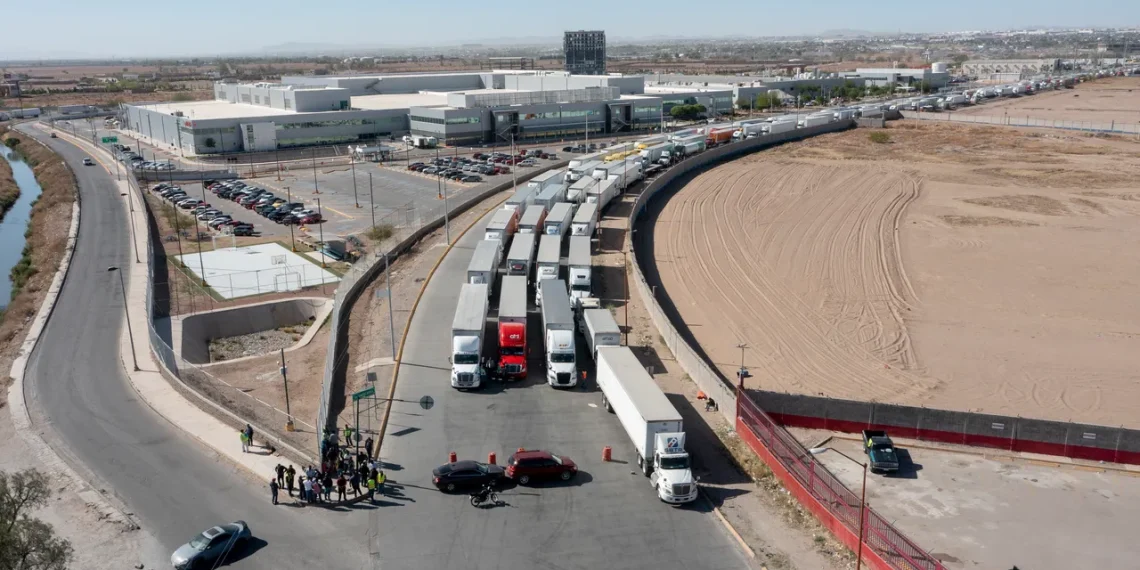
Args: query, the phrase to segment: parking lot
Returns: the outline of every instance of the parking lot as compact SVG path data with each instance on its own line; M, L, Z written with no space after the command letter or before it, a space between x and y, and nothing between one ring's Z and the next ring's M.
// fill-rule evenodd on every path
M951 569L972 568L1037 570L1083 568L1116 569L1136 568L1140 552L1133 530L1140 521L1140 512L1134 506L1140 498L1140 477L1123 473L1098 471L1088 467L1056 466L1027 460L900 446L900 474L890 476L867 474L867 504ZM863 469L835 452L823 452L814 456L855 492L859 493ZM825 445L858 460L864 460L859 442L834 438Z

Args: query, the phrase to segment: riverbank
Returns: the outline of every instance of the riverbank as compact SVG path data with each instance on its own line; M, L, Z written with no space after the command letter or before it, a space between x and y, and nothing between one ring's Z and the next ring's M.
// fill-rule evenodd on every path
M10 131L2 136L18 138L20 152L26 163L30 166L43 192L32 207L22 257L11 272L13 291L11 301L0 317L0 370L8 370L16 356L29 324L41 305L65 251L74 203L78 195L75 175L59 156L42 144L29 137L15 131ZM0 403L5 399L6 391L0 391ZM5 377L4 386L10 381Z
M9 209L15 204L20 195L20 191L19 187L15 181L12 170L7 161L0 160L0 222L2 222ZM7 137L6 128L0 131L0 145Z

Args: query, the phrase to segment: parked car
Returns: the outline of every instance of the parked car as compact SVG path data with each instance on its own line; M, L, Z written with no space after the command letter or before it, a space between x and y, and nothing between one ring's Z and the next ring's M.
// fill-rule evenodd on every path
M524 450L511 455L507 461L506 476L516 481L521 485L528 485L532 480L549 479L559 479L566 482L577 475L578 467L570 458L539 450Z
M226 557L238 552L236 546L252 538L248 524L240 520L233 523L213 527L204 531L176 550L171 556L171 563L175 570L189 570L197 568L208 568L221 566L225 563Z
M200 201L194 198L189 198L180 202L176 205L181 209L188 210L192 209L196 207L200 204Z
M247 236L253 236L255 232L252 225L239 225L233 227L233 235L238 237Z
M208 222L207 226L214 229L218 229L227 222L232 221L232 218L228 215L223 214L216 217Z
M503 468L497 465L482 463L470 460L464 460L438 466L432 472L432 482L440 491L453 492L465 489L476 489L488 484L499 485L505 474Z
M477 183L482 181L481 177L474 175L469 175L459 179L463 182L468 183Z

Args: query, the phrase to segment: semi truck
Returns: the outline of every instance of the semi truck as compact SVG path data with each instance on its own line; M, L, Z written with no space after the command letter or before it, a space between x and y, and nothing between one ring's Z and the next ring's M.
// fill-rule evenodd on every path
M808 128L828 124L834 120L834 116L830 113L811 114L804 118L802 128Z
M592 358L596 361L599 348L609 346L620 346L621 336L621 331L609 309L589 308L580 311L579 329L585 339Z
M564 180L565 170L558 169L545 172L538 174L527 182L527 186L534 189L538 194L549 185L561 183Z
M628 168L611 173L607 178L613 181L616 188L616 192L621 192L633 185L642 178L643 174L642 165L634 163L627 163Z
M546 217L546 208L539 204L532 204L527 207L519 221L517 233L521 234L530 233L540 233Z
M613 199L617 196L619 189L616 180L608 179L600 182L596 185L587 190L586 203L597 203L599 215Z
M691 502L697 498L697 485L691 471L691 460L684 448L685 435L681 416L628 347L603 346L597 350L597 383L603 394L603 407L615 415L634 445L638 466L654 488L661 500L674 505Z
M542 311L544 343L546 367L546 378L549 385L561 388L568 388L577 385L576 353L573 314L565 282L559 279L550 279L539 282L543 297Z
M797 122L794 118L790 120L783 120L770 123L765 126L765 134L775 134L792 131L797 128Z
M489 297L494 286L497 274L497 270L501 256L500 242L496 240L481 240L476 246L467 270L466 283L487 285L486 293Z
M568 263L570 294L573 304L577 299L591 296L592 261L590 236L571 236L570 241Z
M525 379L527 375L526 349L527 319L527 277L517 275L506 275L502 280L498 317L498 337L499 351L498 372L501 377L513 379Z
M520 234L513 242L508 253L506 261L506 275L511 276L521 276L525 278L529 277L531 267L533 263L537 234Z
M519 214L518 210L512 209L502 209L495 212L492 217L485 230L485 240L497 240L500 244L500 249L506 248L517 229L519 218Z
M516 188L515 193L504 203L504 209L517 211L520 215L528 206L534 202L534 198L536 194L535 189L528 186Z
M651 164L658 163L662 156L662 153L667 152L672 150L674 144L667 142L662 142L662 143L647 147L641 150L640 155L642 159L643 166L647 166Z
M546 186L538 195L535 199L535 204L543 206L549 211L553 208L555 204L565 201L568 187L565 183L558 183Z
M571 227L571 236L580 236L593 237L598 219L598 204L594 203L587 203L580 205L572 220Z
M763 122L752 122L739 126L741 127L732 134L733 138L739 140L756 137L763 133L763 126L767 123Z
M539 245L536 262L535 287L536 291L535 304L541 307L542 301L542 294L541 283L546 280L559 279L561 266L561 236L544 235L539 238Z
M712 129L711 127L706 136L706 147L711 148L726 143L731 142L733 133L735 132L735 128L730 126Z
M569 183L575 182L585 177L589 177L597 165L601 164L601 161L594 160L596 161L590 161L577 166L568 168L565 175L565 181Z
M482 363L483 337L488 308L488 295L489 285L467 283L462 286L452 328L451 370L450 380L452 388L463 389L476 389L484 385L485 375Z
M564 236L569 232L574 213L572 205L565 202L560 202L553 205L546 218L543 225L543 235L556 235L560 237Z
M597 185L599 181L591 176L586 176L571 184L567 191L566 198L566 202L573 204L582 204L586 199L587 193L590 187Z

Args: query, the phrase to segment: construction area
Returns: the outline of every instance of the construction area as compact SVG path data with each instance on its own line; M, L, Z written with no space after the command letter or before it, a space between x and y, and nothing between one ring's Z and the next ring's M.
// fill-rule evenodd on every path
M652 206L645 232L652 232L658 300L674 309L700 347L726 378L734 378L742 362L754 376L748 383L763 390L1116 426L1139 427L1134 412L1140 389L1134 380L1140 354L1135 347L1140 308L1132 299L1140 258L1134 245L1140 240L1140 194L1133 189L1140 170L1140 143L1133 138L1050 130L907 122L884 130L858 129L790 144L718 166L698 175ZM1131 103L1140 113L1140 96Z

